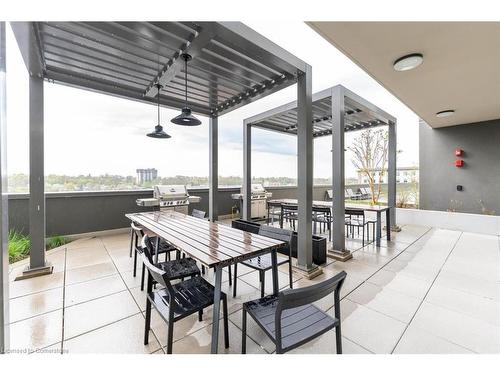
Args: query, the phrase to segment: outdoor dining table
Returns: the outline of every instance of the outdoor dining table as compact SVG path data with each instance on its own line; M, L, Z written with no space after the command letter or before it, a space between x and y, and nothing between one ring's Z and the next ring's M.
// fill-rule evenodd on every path
M157 236L157 247L160 237L203 265L215 269L215 285L211 349L211 353L216 355L218 348L222 271L223 267L266 253L271 252L273 284L273 292L276 296L279 291L278 284L277 249L287 246L285 242L259 235L232 228L226 225L197 218L173 211L155 211L149 212L126 214L127 218L140 225L147 231ZM156 263L158 254L156 251Z
M345 209L352 209L363 210L367 212L376 212L376 247L380 246L381 242L382 234L382 223L381 216L384 211L386 214L386 226L388 230L386 232L386 237L387 241L391 241L390 224L390 206L373 205L365 204L358 204L350 203L345 205ZM268 205L281 205L282 209L284 204L297 205L299 200L295 199L287 199L273 199L268 201ZM325 207L332 208L332 201L313 201L313 207ZM283 215L281 215L280 226L282 229L283 225Z

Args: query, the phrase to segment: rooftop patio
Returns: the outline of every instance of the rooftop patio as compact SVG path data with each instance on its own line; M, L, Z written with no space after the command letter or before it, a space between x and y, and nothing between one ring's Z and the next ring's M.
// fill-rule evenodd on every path
M500 283L498 265L500 260L498 237L419 226L404 225L390 243L384 242L379 249L372 244L362 247L359 239L347 239L347 246L354 258L346 263L330 259L323 268L324 274L310 281L294 272L294 287L303 287L322 281L345 269L348 274L341 296L343 353L498 353L500 349ZM10 269L11 348L30 348L52 353L163 353L166 340L166 324L153 312L150 345L143 346L145 292L140 291L140 276L132 277L133 262L129 255L129 234L117 234L80 239L47 253L47 257L55 267L53 275L13 282L15 276L27 262L15 263ZM256 271L240 266L237 298L229 297L229 320L230 348L225 350L220 342L219 353L239 353L241 349L241 303L259 296L259 285ZM174 353L209 353L211 338L211 307L199 323L195 315L181 322L174 330ZM270 341L252 321L248 329L247 352L252 353L272 353L274 348ZM292 353L335 353L335 335L332 331L297 349ZM279 288L287 288L288 272L286 267L279 269ZM333 301L332 296L316 303L323 310L332 313ZM227 272L223 271L223 290L231 296ZM213 271L204 276L213 282ZM469 252L477 255L472 259Z

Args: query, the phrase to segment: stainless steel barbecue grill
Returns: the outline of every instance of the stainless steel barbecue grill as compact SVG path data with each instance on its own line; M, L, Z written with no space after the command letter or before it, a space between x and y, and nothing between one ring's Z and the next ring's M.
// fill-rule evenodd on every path
M202 199L198 196L190 196L188 193L185 185L157 185L153 187L153 198L136 199L136 203L140 206L153 207L159 207L160 210L174 210L183 213L188 214L188 208L190 203L198 203Z
M262 184L251 184L251 218L267 218L267 198L272 197L272 193L267 191ZM240 193L231 195L232 199L239 201L240 211L242 206L243 195L240 191Z

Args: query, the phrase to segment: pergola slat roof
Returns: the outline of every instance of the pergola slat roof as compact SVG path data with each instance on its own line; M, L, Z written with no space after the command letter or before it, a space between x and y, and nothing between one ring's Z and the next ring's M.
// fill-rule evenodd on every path
M365 129L395 123L396 119L371 103L352 92L344 87L342 87L345 97L344 103L345 109L345 131L352 131ZM295 101L289 103L247 119L245 121L255 127L266 129L292 135L297 135L297 106ZM313 136L316 137L331 135L332 131L332 94L333 87L317 93L313 95L312 113L313 121Z
M252 101L295 83L297 76L305 71L306 64L289 53L244 25L236 22L36 22L28 32L33 34L37 46L40 63L40 73L46 80L140 101L155 103L157 94L156 83L164 85L160 95L161 105L178 109L184 105L184 62L180 56L185 52L193 56L188 65L188 100L193 112L209 116L221 115Z

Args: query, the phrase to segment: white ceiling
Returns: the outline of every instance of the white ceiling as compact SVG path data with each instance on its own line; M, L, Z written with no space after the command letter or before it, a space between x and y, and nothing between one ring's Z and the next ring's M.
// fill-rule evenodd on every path
M431 126L435 128L483 121L495 119L500 119L500 22L481 23L477 22L307 22L310 26L351 59ZM410 53L421 53L424 57L424 63L415 69L404 72L398 72L393 69L393 62L400 57ZM436 118L436 112L454 108L455 115L445 118Z

